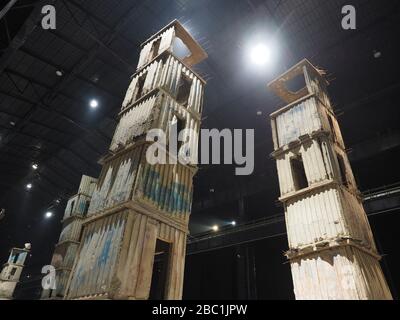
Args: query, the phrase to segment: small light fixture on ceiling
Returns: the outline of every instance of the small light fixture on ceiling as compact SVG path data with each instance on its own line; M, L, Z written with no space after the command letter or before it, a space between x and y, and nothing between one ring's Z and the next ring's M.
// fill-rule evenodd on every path
M26 185L26 189L28 189L29 190L33 188L31 187L33 187L31 183L29 183Z
M63 72L61 70L57 70L56 73L56 74L58 77L62 77L63 76Z
M92 99L89 104L91 108L97 108L98 106L98 101L96 99Z
M14 121L10 121L10 125L13 126L17 125L16 124Z
M263 114L262 111L257 111L257 115L260 116Z
M45 214L45 218L49 219L50 218L54 215L53 214L51 211L47 211Z
M213 231L215 232L219 231L219 229L218 225L214 225L212 228Z
M37 170L38 168L38 164L34 163L33 165L32 163L32 168L33 170Z
M270 49L267 45L260 43L258 44L252 48L250 55L252 62L257 65L261 66L265 65L270 62L271 58L271 53Z
M236 226L236 221L232 221L231 224L232 226Z
M374 50L373 53L374 58L377 59L381 57L382 55L382 53L380 51L376 50Z

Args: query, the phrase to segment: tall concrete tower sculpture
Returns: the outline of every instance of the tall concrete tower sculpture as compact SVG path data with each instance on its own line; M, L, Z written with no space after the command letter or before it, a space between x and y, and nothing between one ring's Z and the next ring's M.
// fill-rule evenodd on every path
M4 266L0 274L0 300L7 300L12 299L16 286L19 282L22 271L23 270L25 261L31 248L31 246L28 242L23 249L19 248L12 248L7 262Z
M378 254L370 227L345 149L340 129L327 94L327 83L322 74L308 60L303 60L267 86L288 104L271 115L274 147L272 156L276 159L281 195L280 200L284 205L289 247L287 256L290 261L296 299L392 299L391 294L380 266ZM305 86L296 92L289 91L288 84L296 84L295 79L303 80Z
M42 291L42 299L60 299L64 297L66 287L77 252L79 246L83 220L86 218L92 194L96 185L97 179L83 175L80 184L77 194L73 196L68 200L64 215L62 222L63 226L59 239L59 241L56 245L51 264L56 270L56 277L53 283L51 279L48 284L50 288L47 288Z
M103 167L91 200L87 216L83 222L83 229L78 252L67 287L66 299L180 299L182 295L186 242L192 197L192 179L198 169L192 161L186 164L175 162L151 164L146 156L154 142L146 141L146 135L152 129L160 129L166 132L176 130L191 129L184 143L189 147L191 157L197 154L197 134L200 128L203 98L204 80L190 68L208 56L177 20L173 21L141 45L141 51L137 71L133 76L119 115L119 122L108 153L100 160ZM168 139L168 145L181 143ZM177 52L187 52L183 57Z

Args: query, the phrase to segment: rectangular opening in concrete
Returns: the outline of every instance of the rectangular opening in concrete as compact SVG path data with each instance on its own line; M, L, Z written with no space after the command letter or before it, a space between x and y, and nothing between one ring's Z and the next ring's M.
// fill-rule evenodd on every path
M86 200L85 202L84 213L83 211L83 216L86 216L87 215L90 204L90 200Z
M70 214L74 213L73 212L74 207L75 203L75 201L72 201L70 209Z
M301 73L289 79L285 82L286 89L293 93L297 93L302 91L307 86L305 78L303 73Z
M294 180L294 184L296 191L309 187L302 158L301 154L297 156L290 159L291 166L293 178Z
M344 158L339 154L337 154L338 161L341 178L341 181L347 188L349 185L347 178L346 171L346 166L344 160Z
M328 120L332 134L332 136L335 143L337 140L336 132L335 127L333 123L332 117L328 115Z
M178 86L177 101L180 104L186 107L188 106L188 102L190 94L190 92L192 84L192 80L182 73L180 79Z
M161 36L159 39L153 42L151 52L151 60L152 60L157 57L160 47L161 41Z
M13 255L12 263L14 263L14 264L18 262L19 257L19 253L15 253L14 257Z
M136 90L134 97L135 97L135 101L141 98L143 93L144 84L146 79L147 73L146 71L146 73L139 77L137 81Z
M153 268L151 285L149 299L152 300L161 300L166 298L166 289L167 277L169 266L171 248L171 244L167 242L157 239L156 246Z
M15 267L11 269L10 275L10 279L11 279L15 276L17 269L17 267L16 269Z

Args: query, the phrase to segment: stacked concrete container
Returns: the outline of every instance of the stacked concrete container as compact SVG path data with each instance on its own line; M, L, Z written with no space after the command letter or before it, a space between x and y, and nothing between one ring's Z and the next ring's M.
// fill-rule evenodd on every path
M25 261L31 248L31 244L25 244L25 246L23 249L19 248L12 248L7 263L5 263L2 270L0 274L0 300L12 300L15 289L19 281L24 267Z
M82 223L87 214L91 198L97 182L97 179L84 175L81 180L77 194L73 196L68 200L63 219L63 227L57 245L56 245L51 264L56 270L55 289L46 289L42 291L42 299L59 299L64 297L66 287L77 252L80 241L82 230Z
M180 299L182 295L186 242L192 198L192 179L197 170L195 161L185 163L175 162L152 164L148 161L147 152L154 142L147 141L146 136L151 129L159 129L168 135L173 124L179 121L182 125L181 129L192 129L184 141L190 148L190 156L197 159L197 148L203 100L204 80L191 70L191 66L205 59L207 55L178 21L174 21L143 44L137 71L133 76L119 115L119 121L108 154L103 157L101 161L103 168L94 191L86 219L77 258L68 285L66 299L149 299L152 280L152 271L157 249L157 244L160 240L170 246L165 289L159 297L166 299ZM177 38L181 39L190 52L187 57L177 57L173 50L173 43ZM168 140L165 147L167 154L173 158L177 156L168 153L168 147L172 142Z
M327 83L319 70L304 60L269 84L270 88L288 104L271 115L274 146L273 156L276 160L281 194L280 200L284 203L289 246L288 257L291 263L296 299L390 299L391 295L379 263L379 258L373 237L360 197L347 155L338 123L330 103L326 90ZM287 83L297 77L303 77L305 86L297 92L292 92L286 88Z

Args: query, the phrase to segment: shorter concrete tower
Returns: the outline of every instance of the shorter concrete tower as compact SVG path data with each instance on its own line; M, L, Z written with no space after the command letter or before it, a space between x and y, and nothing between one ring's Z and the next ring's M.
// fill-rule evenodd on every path
M82 231L82 223L87 214L91 198L97 183L97 179L83 175L79 187L78 193L74 195L68 200L64 215L62 222L63 226L59 241L56 245L51 264L56 270L55 289L45 289L42 293L42 299L59 299L63 298L65 294L65 290L76 255L80 243L80 239Z
M4 265L0 275L0 300L4 300L12 299L17 284L18 284L24 265L26 259L29 252L30 252L31 246L28 242L23 249L19 248L12 248L9 258L6 264Z

